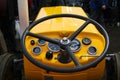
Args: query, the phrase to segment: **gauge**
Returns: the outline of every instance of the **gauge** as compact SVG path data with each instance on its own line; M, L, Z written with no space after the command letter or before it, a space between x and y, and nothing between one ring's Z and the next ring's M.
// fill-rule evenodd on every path
M39 45L45 45L46 43L46 41L44 40L39 39L38 42Z
M88 49L88 53L91 55L95 55L97 51L96 47L92 46L91 45Z
M34 47L32 51L33 53L33 54L37 55L41 53L41 51L42 51L40 47L36 46L37 47Z
M52 43L48 43L48 49L53 52L59 52L60 50L60 46L57 45ZM54 39L57 40L59 39Z
M79 40L77 39L73 39L75 40L71 41L70 48L73 52L76 52L80 50L81 46L81 44Z
M92 42L91 41L89 38L84 38L82 41L83 44L88 45Z

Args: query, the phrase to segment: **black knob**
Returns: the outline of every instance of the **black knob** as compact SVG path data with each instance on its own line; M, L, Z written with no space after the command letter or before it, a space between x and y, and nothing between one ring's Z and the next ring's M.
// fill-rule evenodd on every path
M33 41L32 39L30 42L31 45L34 45L35 43L34 39Z
M49 51L47 52L46 53L46 58L49 59L49 60L53 58L53 52Z
M73 60L65 53L61 53L63 54L59 54L57 58L59 62L66 64L67 63L71 62Z

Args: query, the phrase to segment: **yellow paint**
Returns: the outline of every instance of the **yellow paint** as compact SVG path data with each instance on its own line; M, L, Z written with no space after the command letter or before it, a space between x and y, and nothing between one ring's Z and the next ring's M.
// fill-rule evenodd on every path
M105 65L105 60L104 60L97 65L96 67L83 71L71 73L61 73L51 72L47 73L46 71L42 69L37 67L31 63L24 57L24 63L25 75L27 80L45 80L45 76L51 76L55 79L54 80L91 80L98 80L103 77L104 73ZM80 27L85 21L77 19L71 18L55 18L43 22L35 26L31 31L32 32L36 34L40 34L46 36L50 38L55 38L62 39L62 38L67 36L68 37ZM87 57L89 55L87 51L88 47L90 46L94 46L97 48L97 52L96 56L99 56L102 52L104 48L105 44L105 42L104 38L98 31L93 24L89 24L76 38L82 42L82 39L86 37L90 38L92 41L93 42L89 45L84 45L83 43L81 49L77 52L74 53L79 62L84 65L87 63L89 63L95 59L97 58L95 57ZM47 50L49 50L47 46L48 46L48 43L45 44L47 45L41 46L37 43L37 41L38 39L28 36L25 43L27 49L31 56L35 58L36 60L40 61L45 64L50 66L61 67L59 68L66 67L73 67L74 65L74 63L72 62L65 64L60 63L56 58L58 54L62 54L61 52L55 53L54 54L52 59L50 60L46 59L45 55ZM84 11L79 7L65 7L60 6L56 7L50 7L42 8L39 13L36 19L36 20L41 18L42 17L55 14L63 14L65 13L70 14L74 14L81 15L87 17ZM32 52L32 48L36 46L40 46L42 50L42 53L38 55L34 55ZM36 40L34 41L36 42L34 46L30 45L30 41L32 40ZM82 56L86 56L86 57L82 57Z

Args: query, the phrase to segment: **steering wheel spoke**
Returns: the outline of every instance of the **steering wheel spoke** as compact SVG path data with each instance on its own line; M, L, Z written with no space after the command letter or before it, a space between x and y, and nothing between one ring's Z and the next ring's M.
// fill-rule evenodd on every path
M75 39L76 36L88 25L91 21L89 20L87 20L83 25L70 36L69 39L69 40L73 41L71 40Z
M50 43L59 44L59 41L46 37L39 34L39 35L34 33L28 32L27 35L30 36L44 40L50 42Z
M69 55L73 61L76 66L77 67L81 67L82 66L79 61L75 56L73 52L72 51L69 46L66 46L65 49L66 51Z

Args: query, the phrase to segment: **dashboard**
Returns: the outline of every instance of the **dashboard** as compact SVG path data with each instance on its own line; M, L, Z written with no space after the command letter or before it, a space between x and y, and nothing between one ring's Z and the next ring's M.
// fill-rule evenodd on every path
M48 42L44 40L38 39L31 37L27 36L29 37L26 38L27 40L26 46L28 47L28 51L31 55L32 56L36 58L41 60L46 63L48 61L50 63L49 61L51 61L51 62L55 60L56 61L63 64L64 63L70 63L72 62L70 58L67 56L69 55L65 56L61 55L66 52L60 47L60 45L55 44ZM83 59L83 61L87 59L87 60L93 57L99 56L100 52L102 52L102 48L100 48L100 46L104 46L103 42L101 41L105 41L104 40L102 36L98 36L97 34L90 34L87 38L86 34L81 33L84 35L80 36L79 36L74 39L70 42L69 46L71 50L79 60ZM57 36L53 36L57 38L51 38L58 41L62 40L61 39L61 38ZM50 34L52 35L55 34L53 35L58 35L56 34L52 33L54 34ZM63 57L66 57L64 60Z

